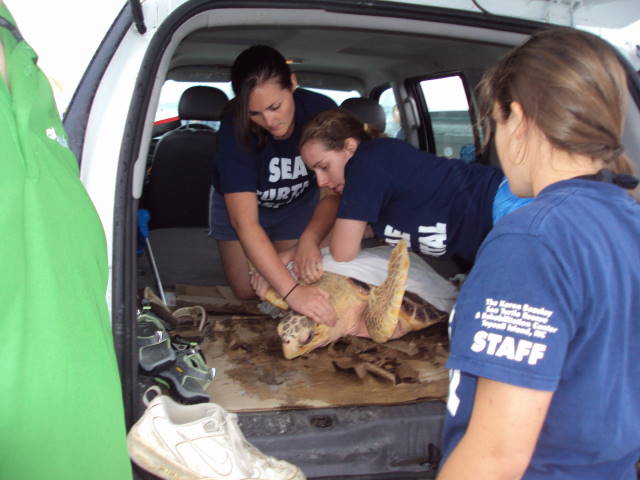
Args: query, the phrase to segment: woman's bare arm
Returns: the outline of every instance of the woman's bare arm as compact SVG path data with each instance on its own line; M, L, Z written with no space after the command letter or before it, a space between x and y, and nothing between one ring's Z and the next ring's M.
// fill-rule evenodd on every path
M353 260L357 256L360 251L361 245L367 226L367 222L358 220L346 219L339 218L335 222L330 241L330 250L332 255L335 260L340 262Z
M225 193L225 200L231 223L237 234L247 257L258 271L281 296L287 295L297 283L286 268L268 236L259 223L258 208L255 193L251 192ZM287 303L295 310L320 323L332 324L336 321L335 312L329 301L328 294L319 288L298 286L287 298Z
M471 418L466 432L445 463L436 480L515 480L521 478L530 462L534 450L554 392L536 390L512 385L479 377Z

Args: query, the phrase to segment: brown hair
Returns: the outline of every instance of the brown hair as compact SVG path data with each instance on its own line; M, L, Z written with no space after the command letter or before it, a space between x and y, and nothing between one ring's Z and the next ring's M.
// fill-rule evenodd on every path
M354 114L347 110L338 108L320 112L307 123L302 132L299 144L300 149L306 143L311 140L320 140L327 150L340 150L344 147L346 138L354 138L361 142L375 138L379 138L384 135L378 128L373 125L361 122Z
M488 144L496 127L491 115L495 105L504 119L509 118L511 102L515 101L521 104L526 118L534 123L555 147L568 152L589 156L594 160L601 160L605 167L619 173L631 173L632 169L621 144L626 107L627 87L625 71L611 47L595 35L569 28L553 28L536 33L525 43L509 52L495 66L485 73L478 87L481 118L485 133L484 148Z
M237 141L247 149L253 148L260 150L266 145L267 133L251 121L248 114L249 97L254 88L270 80L276 80L282 89L293 89L290 69L284 57L274 48L264 45L254 45L241 52L235 60L231 68L231 82L235 97L230 106L234 114L235 133Z

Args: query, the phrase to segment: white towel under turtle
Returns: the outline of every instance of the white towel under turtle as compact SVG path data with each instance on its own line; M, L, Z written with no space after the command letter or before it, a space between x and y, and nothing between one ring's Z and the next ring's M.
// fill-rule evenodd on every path
M455 285L440 275L417 254L410 252L410 267L407 285L407 290L418 295L441 311L449 312L453 308L458 291ZM347 262L337 262L331 255L328 248L322 248L324 270L330 272L348 276L373 285L380 285L387 278L388 258L393 247L385 245L361 250L356 258Z

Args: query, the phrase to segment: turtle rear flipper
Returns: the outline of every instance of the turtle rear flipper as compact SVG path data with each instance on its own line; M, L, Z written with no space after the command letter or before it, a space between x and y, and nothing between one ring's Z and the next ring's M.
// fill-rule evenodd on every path
M406 241L401 239L391 253L389 260L387 279L380 285L372 288L369 294L367 308L364 313L364 319L369 335L375 342L382 343L388 341L392 336L397 326L409 270L409 258Z

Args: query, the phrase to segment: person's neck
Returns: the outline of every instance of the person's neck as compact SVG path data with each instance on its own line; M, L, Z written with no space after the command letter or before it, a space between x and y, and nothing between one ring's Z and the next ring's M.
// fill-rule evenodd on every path
M570 153L562 150L552 149L539 167L534 170L532 177L532 186L535 197L546 187L554 183L585 175L591 175L596 173L603 168L602 162L593 160L588 156Z

